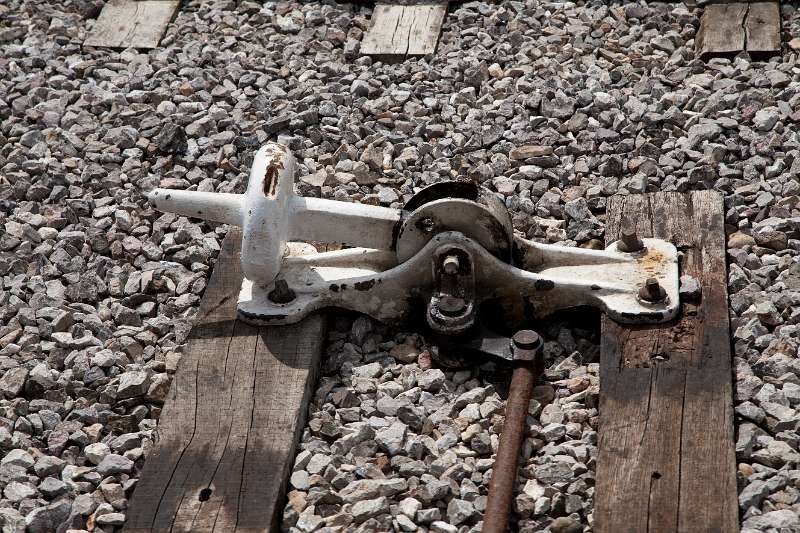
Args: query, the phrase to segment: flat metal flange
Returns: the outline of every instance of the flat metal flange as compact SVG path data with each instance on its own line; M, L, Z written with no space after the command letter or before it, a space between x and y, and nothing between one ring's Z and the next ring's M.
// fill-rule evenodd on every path
M435 235L413 258L401 263L393 252L357 248L285 259L279 280L283 280L296 292L296 299L286 303L275 303L268 298L275 285L262 287L245 279L239 301L239 313L244 320L260 324L280 324L297 322L312 311L325 307L340 307L364 313L386 323L397 324L407 317L415 300L428 301L435 285L435 275L431 265L436 250L444 246L456 247L468 251L474 263L475 286L480 288L476 298L476 305L489 300L525 300L533 303L535 316L544 316L558 309L586 305L600 308L614 320L625 323L659 323L675 318L679 307L678 249L664 240L644 239L645 249L635 254L620 252L615 243L605 250L592 250L545 245L518 238L514 242L522 252L524 264L519 268L499 260L474 239L457 232L445 232ZM667 295L660 303L639 300L639 291L648 278L655 278Z

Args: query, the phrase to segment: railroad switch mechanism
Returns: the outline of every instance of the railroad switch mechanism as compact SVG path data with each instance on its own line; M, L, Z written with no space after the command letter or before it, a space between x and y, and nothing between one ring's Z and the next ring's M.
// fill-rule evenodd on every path
M567 307L588 306L598 307L614 321L625 324L663 323L676 317L679 309L679 272L677 247L662 239L640 238L630 217L623 218L619 239L600 251L535 243L515 235L508 210L497 195L471 182L441 182L421 190L399 209L296 196L293 191L294 158L287 148L270 142L256 153L245 195L154 189L148 198L160 210L242 227L241 265L244 276L237 307L241 320L258 325L294 324L319 308L338 307L360 312L393 326L413 317L424 318L427 336L445 350L455 348L461 353L498 356L514 365L502 435L493 471L483 529L487 533L504 532L512 503L518 453L525 434L528 404L534 383L544 368L541 338L531 330L515 331L521 324ZM304 241L344 244L350 248L325 253L310 253ZM486 314L503 325L503 334L487 326Z
M511 218L502 201L491 192L471 182L441 182L424 189L399 209L296 196L293 191L295 160L286 147L271 142L260 149L255 156L246 194L235 194L156 189L149 193L149 199L158 210L243 227L241 262L244 277L237 309L241 320L263 326L296 323L312 312L323 307L341 307L366 314L385 323L395 325L410 317L417 305L423 305L428 326L435 332L448 335L462 333L473 328L480 305L492 301L527 309L534 319L559 309L585 305L597 307L618 323L662 323L675 317L679 308L678 252L673 244L660 239L639 239L630 220L620 239L601 251L536 243L514 235ZM349 247L343 250L294 256L297 241L339 243Z

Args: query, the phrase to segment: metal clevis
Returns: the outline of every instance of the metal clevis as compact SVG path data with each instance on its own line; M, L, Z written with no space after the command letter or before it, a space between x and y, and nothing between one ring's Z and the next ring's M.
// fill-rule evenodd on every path
M454 181L437 183L420 191L400 209L297 196L294 192L295 159L287 147L269 142L256 153L245 194L236 194L154 189L147 196L158 210L242 227L241 265L244 276L238 303L238 316L247 323L262 324L293 324L319 308L336 307L359 311L387 324L397 324L424 309L426 322L436 334L461 334L474 326L479 308L488 301L526 308L533 319L560 309L585 305L597 307L614 320L624 323L661 323L676 317L679 307L678 252L674 245L661 239L638 238L629 221L623 224L623 238L601 251L536 243L514 235L510 216L502 200L492 192L471 182ZM340 243L348 247L338 251L310 253L300 242Z

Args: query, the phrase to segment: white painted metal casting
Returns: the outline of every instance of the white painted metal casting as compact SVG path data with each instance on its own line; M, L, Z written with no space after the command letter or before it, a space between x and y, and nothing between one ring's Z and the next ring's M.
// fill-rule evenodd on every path
M511 238L510 223L492 209L466 199L437 199L411 211L297 196L293 192L294 159L287 148L271 142L257 151L245 195L154 189L148 197L159 210L243 227L241 262L244 276L238 307L241 319L258 324L284 324L296 322L311 312L322 307L340 307L362 312L389 324L405 319L412 309L412 300L437 303L454 290L446 282L451 274L460 272L473 288L455 287L470 306L494 299L526 299L533 302L537 317L562 308L588 304L602 309L614 320L629 323L661 322L674 318L678 309L678 252L672 244L659 239L644 239L642 250L627 254L618 242L601 251L539 244L514 236L515 264L501 258L499 241ZM340 243L353 247L339 251L298 255L290 254L292 241ZM647 279L656 279L666 297L653 303L639 295Z
M392 231L401 216L399 211L382 207L314 198L297 197L293 192L295 161L290 151L285 147L276 143L268 143L257 152L252 165L247 191L244 195L237 194L155 189L148 194L149 201L159 210L196 218L239 226L243 229L241 264L246 279L260 286L269 286L280 272L288 241L336 242L352 246L386 249L392 246Z

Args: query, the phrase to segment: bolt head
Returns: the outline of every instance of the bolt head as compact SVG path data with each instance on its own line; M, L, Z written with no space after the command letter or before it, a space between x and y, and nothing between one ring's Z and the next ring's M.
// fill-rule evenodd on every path
M455 316L463 312L466 307L466 301L462 298L446 295L440 298L438 302L438 307L441 313L448 316Z
M531 330L521 330L514 334L512 340L515 346L521 349L534 349L543 343L539 334Z
M442 269L445 273L449 275L453 275L458 273L460 269L460 263L458 257L454 255L449 255L444 258L442 265Z
M289 287L285 279L279 279L275 281L274 288L268 295L268 299L272 302L278 304L287 304L294 300L296 296L295 292Z
M629 253L640 251L644 246L643 242L639 237L636 230L636 225L633 220L629 215L625 214L621 220L620 231L620 243L617 248L621 251Z
M661 302L666 296L666 292L655 277L647 278L639 293L639 296L641 300L649 302Z
M620 251L631 253L639 251L643 249L644 245L643 241L638 236L635 230L623 230L621 233L620 243L618 247Z

